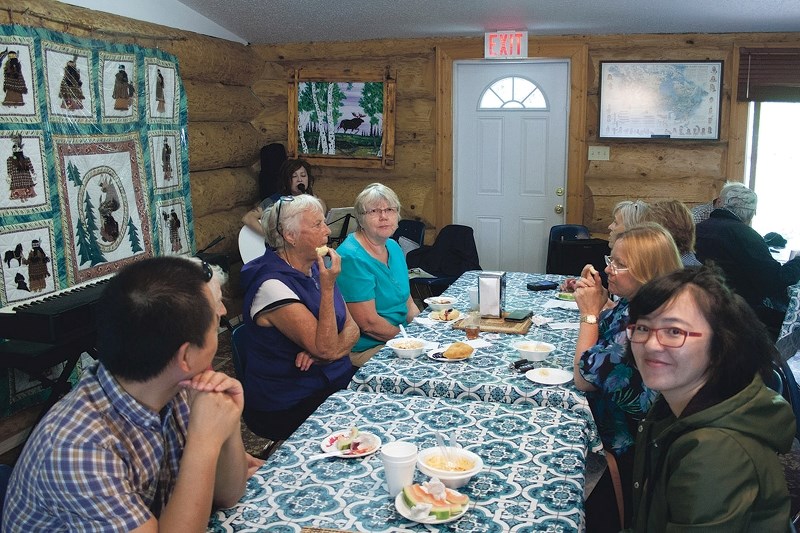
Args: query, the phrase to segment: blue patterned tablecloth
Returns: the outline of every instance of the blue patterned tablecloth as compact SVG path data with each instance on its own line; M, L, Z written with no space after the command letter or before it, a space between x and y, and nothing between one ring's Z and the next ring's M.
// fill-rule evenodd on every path
M462 362L444 362L432 360L424 354L414 359L399 359L389 347L380 350L357 372L349 386L352 390L499 402L513 404L523 403L538 406L552 406L576 411L589 420L594 429L593 419L584 394L575 388L572 382L557 386L540 385L529 380L523 375L513 372L508 366L520 357L511 344L520 340L542 340L555 345L556 349L547 360L537 365L560 368L572 372L574 354L578 332L574 329L552 329L547 325L539 327L533 326L526 335L481 333L481 337L491 342L493 346L477 349L472 357ZM555 298L557 291L527 291L527 282L539 280L562 281L565 276L508 272L506 286L506 310L526 309L535 315L552 318L555 323L566 322L579 323L578 309L546 308L544 303ZM449 323L438 323L428 326L415 322L406 327L408 335L445 344L466 339L463 330L453 329ZM468 289L477 286L479 271L470 271L461 276L444 294L459 299L454 308L467 313L469 306ZM602 447L598 435L592 435L592 450L599 451Z
M371 393L344 390L333 395L292 435L248 482L245 496L236 507L216 512L209 521L209 532L252 531L299 532L302 527L325 527L364 532L423 531L499 532L504 531L582 531L584 527L583 497L585 464L590 432L586 419L571 411L559 408ZM378 435L384 443L401 438L416 443L420 449L436 446L436 430L455 435L459 442L482 457L485 468L461 489L473 502L465 515L456 521L436 526L418 524L402 517L396 510L385 484L382 464L377 454L355 459L329 458L306 462L305 458L320 452L320 442L332 432L353 426ZM427 480L417 469L415 482Z

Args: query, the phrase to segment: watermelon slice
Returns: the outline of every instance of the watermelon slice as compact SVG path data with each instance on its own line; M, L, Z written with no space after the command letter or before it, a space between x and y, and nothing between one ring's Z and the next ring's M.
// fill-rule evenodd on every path
M465 507L469 502L469 497L451 489L446 489L445 495L445 499L439 499L428 493L426 489L417 483L403 488L403 499L406 505L411 509L417 506L429 506L428 515L433 517L438 520L444 520L458 515L463 512Z

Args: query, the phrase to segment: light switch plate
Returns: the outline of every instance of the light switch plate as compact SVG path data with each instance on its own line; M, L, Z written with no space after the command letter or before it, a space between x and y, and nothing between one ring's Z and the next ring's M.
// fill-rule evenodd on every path
M610 158L610 148L607 146L589 146L588 151L588 160L601 160L608 161Z

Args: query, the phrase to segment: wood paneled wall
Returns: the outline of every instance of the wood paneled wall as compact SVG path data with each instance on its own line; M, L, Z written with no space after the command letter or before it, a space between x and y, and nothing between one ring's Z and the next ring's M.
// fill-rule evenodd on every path
M578 147L570 156L585 158L580 164L583 179L571 179L568 221L584 223L596 234L606 234L612 208L619 200L640 198L650 202L673 197L692 205L710 200L726 180L743 180L747 105L735 103L735 74L738 63L738 46L800 46L800 34L682 34L678 35L635 35L530 37L529 50L548 49L584 44L588 50L584 76L573 76L573 87L586 102L583 120L571 121L570 144ZM286 87L291 69L320 64L348 67L365 64L387 64L397 69L397 153L395 169L383 170L315 168L318 184L315 190L332 206L350 205L358 191L371 181L381 181L396 190L404 204L404 216L422 218L432 229L451 220L447 183L437 185L437 171L447 177L445 166L452 153L438 153L434 142L437 123L440 139L452 139L452 131L448 120L439 120L447 111L437 107L437 81L436 48L476 50L470 57L478 58L482 50L482 38L466 39L383 40L363 42L257 45L253 47L267 65L254 89L266 106L254 124L269 135L271 142L286 142ZM724 60L724 74L721 137L719 141L619 140L598 142L598 62L605 60L705 60ZM610 161L586 161L586 147L591 144L610 146ZM451 82L439 80L439 91L447 91ZM572 130L577 123L580 131Z
M188 130L190 175L197 247L203 248L219 235L227 237L210 251L238 255L237 239L241 217L258 195L257 179L259 151L269 137L253 127L250 121L263 112L264 103L255 96L251 88L264 71L258 57L251 48L241 44L64 4L49 0L19 0L0 11L0 23L41 27L106 41L135 43L145 47L160 48L176 56L188 101Z
M248 46L62 4L49 0L18 0L11 9L0 11L0 23L19 23L105 39L132 42L165 49L178 57L189 103L190 167L197 242L201 248L219 234L228 238L214 249L236 255L236 238L242 214L259 199L257 182L259 149L269 142L287 143L287 88L293 69L314 66L340 68L389 66L397 72L396 164L393 169L360 169L315 167L316 190L330 207L351 205L360 189L377 180L396 190L403 204L403 217L420 219L429 224L429 242L436 229L452 219L448 195L453 185L445 167L452 155L442 148L453 135L442 101L452 82L442 77L438 63L436 50L469 48L476 59L482 50L482 38L393 40ZM577 59L583 72L573 78L572 89L582 101L583 115L570 123L571 166L580 167L580 176L570 178L567 221L587 224L596 234L606 233L612 206L621 199L640 198L649 201L674 197L693 205L709 200L727 179L743 179L747 106L734 103L738 46L800 46L800 33L788 34L711 34L530 37L530 51L586 46L589 56ZM603 141L610 149L610 161L586 161L586 145L598 143L596 134L598 118L598 63L603 60L691 60L696 59L725 60L720 141Z

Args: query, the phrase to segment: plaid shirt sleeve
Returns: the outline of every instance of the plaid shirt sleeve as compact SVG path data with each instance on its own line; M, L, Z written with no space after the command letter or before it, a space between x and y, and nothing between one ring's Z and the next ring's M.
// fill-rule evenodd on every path
M47 472L42 478L46 484L43 488L55 501L59 501L64 513L63 519L67 522L71 531L87 530L98 531L118 531L135 529L146 522L153 515L130 482L131 470L118 450L111 449L90 441L77 446L59 448L52 450L44 466Z

